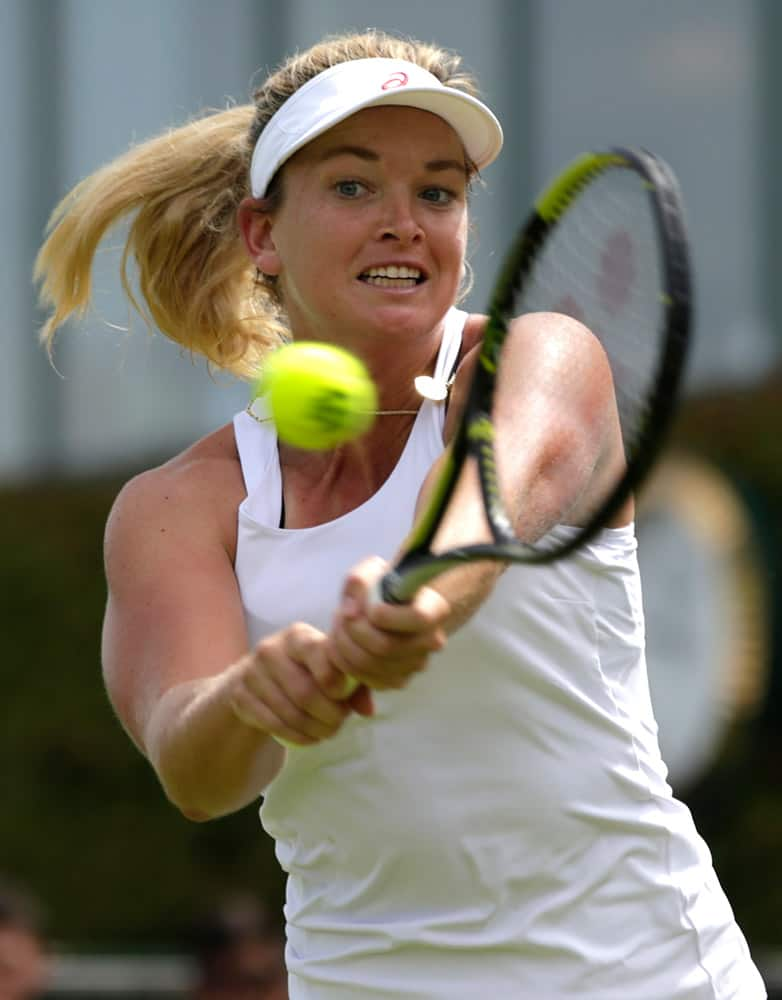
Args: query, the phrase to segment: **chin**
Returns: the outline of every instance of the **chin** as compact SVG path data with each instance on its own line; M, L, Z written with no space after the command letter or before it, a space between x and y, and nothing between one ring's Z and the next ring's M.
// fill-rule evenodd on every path
M407 300L400 298L390 301L379 302L373 309L361 310L360 315L365 316L369 324L387 332L406 330L423 334L430 331L442 322L450 307L451 303L422 302L411 297Z

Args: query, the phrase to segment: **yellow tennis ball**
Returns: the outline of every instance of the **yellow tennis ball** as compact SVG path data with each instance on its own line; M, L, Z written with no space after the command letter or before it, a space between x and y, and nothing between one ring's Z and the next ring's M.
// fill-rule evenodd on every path
M311 450L326 450L357 437L368 429L374 421L377 404L376 388L364 364L349 351L326 343L303 341L288 344L275 351L267 360L256 386L256 395L265 394L280 440L300 448Z

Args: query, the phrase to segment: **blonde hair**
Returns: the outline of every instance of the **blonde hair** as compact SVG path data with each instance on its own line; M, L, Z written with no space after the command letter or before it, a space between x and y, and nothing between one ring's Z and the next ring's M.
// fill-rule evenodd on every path
M244 377L253 376L263 355L287 335L284 311L275 284L257 273L245 250L237 222L237 207L249 193L249 164L257 138L271 117L296 90L318 73L342 61L378 57L406 59L425 68L445 84L475 95L475 81L460 69L460 56L435 46L374 31L330 37L283 63L253 95L253 103L206 115L136 146L80 182L55 208L35 264L35 279L40 285L40 302L51 311L40 335L50 353L57 329L71 316L84 316L92 296L91 266L102 239L121 219L132 216L124 241L120 267L121 283L130 301L145 320L187 350L204 356L210 364ZM131 259L136 266L139 299L130 276ZM270 199L281 198L279 183L271 182Z

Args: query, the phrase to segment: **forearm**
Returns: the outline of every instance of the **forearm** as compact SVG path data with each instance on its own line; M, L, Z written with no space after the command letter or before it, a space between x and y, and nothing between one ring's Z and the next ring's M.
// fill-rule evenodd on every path
M533 544L559 523L581 524L594 505L594 494L601 495L597 476L614 477L623 455L611 385L610 368L597 341L584 327L564 317L548 314L526 317L516 322L505 344L492 413L495 432L495 449L499 482L506 513L517 539ZM487 521L475 460L468 459L457 483L442 525L433 541L435 552L493 540ZM452 632L475 612L491 592L506 564L485 562L462 566L435 579L432 584L454 608L445 627ZM420 493L418 513L424 508L445 460L444 456L434 465ZM456 432L456 422L462 418L463 398L456 399L448 418L446 440Z
M151 714L144 735L144 749L169 799L190 819L202 821L231 813L256 800L284 762L285 751L268 733L245 724L234 713L225 694L224 676L219 675L174 685L162 696Z
M449 635L472 617L490 594L497 580L506 567L506 563L491 561L465 563L445 572L428 585L443 596L451 607L443 626ZM491 535L486 521L475 462L469 459L454 490L449 510L434 540L434 550L439 551L491 541ZM419 511L427 500L429 492L441 469L441 463L437 463L428 477L419 501Z

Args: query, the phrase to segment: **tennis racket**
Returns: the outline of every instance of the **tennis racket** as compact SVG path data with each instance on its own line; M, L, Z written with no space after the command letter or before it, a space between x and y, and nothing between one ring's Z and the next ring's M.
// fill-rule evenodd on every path
M381 579L375 597L389 603L407 603L421 586L445 571L473 560L497 560L510 563L542 564L565 558L589 542L643 483L661 449L675 409L690 333L691 287L687 241L681 197L673 172L661 159L644 150L618 149L584 154L569 165L537 199L532 212L509 248L490 298L487 324L461 424L446 452L445 465L395 567ZM585 324L600 340L611 365L626 457L623 474L605 493L587 522L566 533L551 532L535 545L519 541L503 505L495 457L492 403L501 352L510 321L521 313L547 311L568 314ZM483 501L493 541L433 553L431 546L467 457L476 458Z

